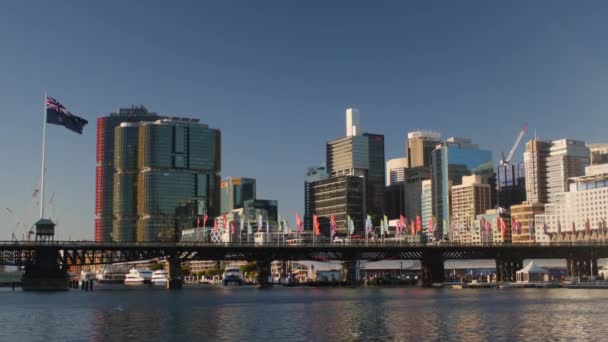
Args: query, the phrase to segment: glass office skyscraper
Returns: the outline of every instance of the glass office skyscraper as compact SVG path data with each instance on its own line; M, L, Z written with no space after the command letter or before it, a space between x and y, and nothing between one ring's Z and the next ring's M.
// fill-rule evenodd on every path
M114 186L114 213L113 236L116 241L172 241L178 239L182 229L190 228L195 224L197 216L203 216L206 212L211 219L220 214L219 174L221 166L221 135L219 130L212 129L194 119L172 118L153 122L125 123L116 128L116 138Z
M163 117L155 113L149 111L143 106L133 106L130 108L120 108L117 112L101 117L97 118L96 161L95 209L95 241L108 241L112 240L113 221L114 199L115 161L115 128L122 123L129 122L133 123L145 121L154 121ZM125 167L121 167L124 172L129 172Z
M474 174L482 175L482 183L488 183L493 176L493 172L492 155L491 151L479 149L477 145L473 144L470 139L455 138L451 138L446 141L441 143L433 152L432 157L431 188L432 186L432 211L437 223L437 228L434 232L435 238L441 238L448 235L450 220L450 191L452 186L461 184L462 180L462 176Z

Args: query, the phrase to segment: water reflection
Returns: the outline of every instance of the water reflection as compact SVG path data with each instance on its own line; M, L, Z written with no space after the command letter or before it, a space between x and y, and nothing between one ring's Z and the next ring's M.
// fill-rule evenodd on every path
M169 340L282 340L299 341L322 340L350 341L357 340L509 340L584 339L597 340L608 333L604 323L608 318L605 305L608 300L608 291L596 290L481 289L468 290L401 288L311 289L307 288L258 290L253 288L209 288L174 292L147 289L118 291L72 292L51 294L0 292L0 340L47 340L130 341Z

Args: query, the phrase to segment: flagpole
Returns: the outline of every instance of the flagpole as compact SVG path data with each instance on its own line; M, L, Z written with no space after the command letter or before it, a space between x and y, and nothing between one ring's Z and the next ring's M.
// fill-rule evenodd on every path
M40 219L44 219L44 205L45 193L44 189L45 189L44 183L45 167L45 156L46 134L46 125L47 117L46 102L47 94L45 90L44 94L43 109L43 122L42 145L42 149L41 172L41 177L40 196L41 194L40 203Z

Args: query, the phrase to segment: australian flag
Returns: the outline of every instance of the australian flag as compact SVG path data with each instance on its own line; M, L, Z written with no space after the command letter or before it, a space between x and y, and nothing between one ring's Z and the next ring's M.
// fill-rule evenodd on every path
M83 127L89 122L84 119L74 115L67 110L64 106L55 99L51 97L46 97L46 115L47 117L46 122L49 123L63 126L70 130L80 134L82 134Z

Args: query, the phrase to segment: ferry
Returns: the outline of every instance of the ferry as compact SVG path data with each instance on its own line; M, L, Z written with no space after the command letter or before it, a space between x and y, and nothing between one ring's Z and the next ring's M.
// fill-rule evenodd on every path
M98 284L123 284L125 280L126 275L129 271L123 267L112 266L108 266L99 271L96 276Z
M134 268L132 268L126 276L124 282L124 284L129 285L137 285L150 282L152 275L152 271L148 270L141 270Z
M230 268L226 268L223 274L222 281L222 285L226 286L233 285L238 285L236 286L244 285L244 278L242 273L239 268L236 268L232 267Z
M167 284L167 279L168 273L164 270L157 270L152 273L151 282L152 285L161 286L166 286Z

